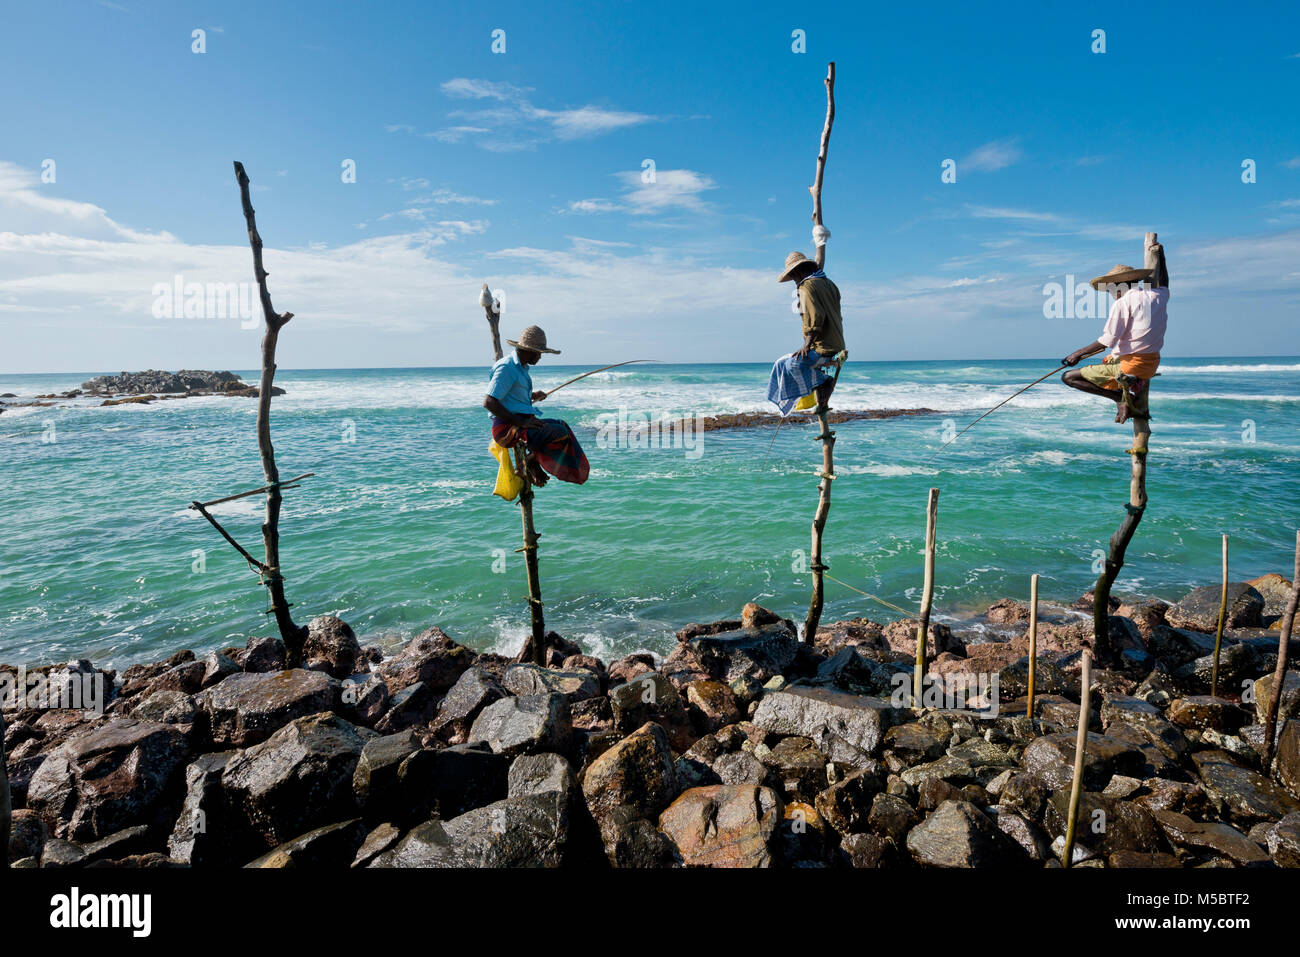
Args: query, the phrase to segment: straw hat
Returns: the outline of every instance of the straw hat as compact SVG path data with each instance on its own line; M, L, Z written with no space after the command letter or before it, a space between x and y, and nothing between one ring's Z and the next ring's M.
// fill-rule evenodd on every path
M1134 283L1149 278L1154 270L1148 269L1141 269L1125 265L1117 264L1105 274L1090 280L1090 284L1095 290L1103 285L1110 285Z
M790 280L794 272L804 264L809 264L816 267L816 264L813 260L809 260L802 252L794 251L787 256L785 263L785 271L778 277L778 282L784 282Z
M560 350L548 348L546 335L540 327L534 325L525 328L522 332L518 341L507 339L507 344L511 346L540 353L560 354Z

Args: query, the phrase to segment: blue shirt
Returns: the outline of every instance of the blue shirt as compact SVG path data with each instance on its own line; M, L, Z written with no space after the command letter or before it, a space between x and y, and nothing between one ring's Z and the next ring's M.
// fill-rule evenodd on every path
M540 415L532 402L533 384L528 370L519 360L517 352L512 352L507 356L495 362L492 370L487 394L498 399L507 410L518 415Z

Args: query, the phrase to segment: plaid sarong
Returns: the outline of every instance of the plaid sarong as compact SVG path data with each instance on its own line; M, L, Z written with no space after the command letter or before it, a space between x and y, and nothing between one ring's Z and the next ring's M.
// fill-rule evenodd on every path
M831 376L826 370L834 367L835 360L833 356L823 356L811 349L807 356L802 357L792 354L784 356L774 363L769 382L767 398L777 406L783 416L788 414L799 399L808 394Z
M519 441L522 431L526 449L534 455L545 471L564 481L576 484L586 483L589 473L589 462L568 423L558 419L538 419L535 425L523 430L494 417L492 421L492 437L502 448L513 448Z

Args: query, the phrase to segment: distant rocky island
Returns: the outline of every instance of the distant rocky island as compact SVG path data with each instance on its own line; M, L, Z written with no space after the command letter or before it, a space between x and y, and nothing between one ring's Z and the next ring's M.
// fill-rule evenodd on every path
M83 383L79 389L34 396L34 402L0 403L0 412L3 405L51 405L50 400L104 397L101 407L123 404L147 404L154 401L201 396L259 397L259 386L247 384L231 371L183 370L175 372L149 370L97 376ZM279 387L272 387L272 396L284 395L285 391ZM12 393L0 398L16 398Z

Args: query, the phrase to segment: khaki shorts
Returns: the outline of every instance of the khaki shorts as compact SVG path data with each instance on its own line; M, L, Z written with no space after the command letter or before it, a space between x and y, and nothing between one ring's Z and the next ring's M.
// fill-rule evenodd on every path
M1129 355L1108 358L1102 362L1082 367L1079 373L1091 384L1107 389L1119 389L1118 375L1122 373L1135 376L1142 379L1148 379L1155 374L1159 364L1159 354L1151 355Z

